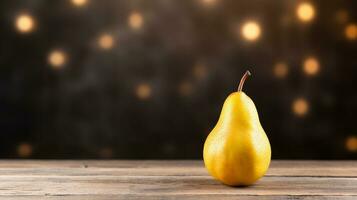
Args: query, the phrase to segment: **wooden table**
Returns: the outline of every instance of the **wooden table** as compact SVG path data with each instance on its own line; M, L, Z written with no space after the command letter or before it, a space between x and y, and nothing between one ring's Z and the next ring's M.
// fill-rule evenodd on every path
M357 199L357 161L273 161L267 175L251 187L231 187L223 185L209 176L204 168L202 161L93 161L45 161L23 160L1 160L0 165L0 199L83 199L87 200L96 199L215 199L235 199L244 200L261 199L265 200L296 199Z

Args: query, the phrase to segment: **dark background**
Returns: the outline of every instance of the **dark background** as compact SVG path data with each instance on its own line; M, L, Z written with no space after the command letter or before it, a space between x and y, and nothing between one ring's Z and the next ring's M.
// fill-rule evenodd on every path
M9 0L0 2L0 158L105 158L138 159L200 159L205 138L216 123L225 98L236 89L243 73L248 69L252 72L243 89L255 102L263 126L271 142L273 159L357 159L357 132L356 123L357 101L356 85L357 59L357 32L356 24L357 2L352 0L314 1L307 2L314 8L314 17L308 21L301 20L297 15L298 6L305 1L285 0L274 1L258 0L97 0L88 0L82 5L77 5L69 0ZM256 40L250 41L244 38L240 30L248 20L259 24L262 33ZM16 21L23 15L30 16L34 23L32 29L23 31ZM56 65L50 57L52 52L58 52L65 60ZM111 36L103 48L98 42L103 34ZM313 58L312 71L304 62L309 58Z

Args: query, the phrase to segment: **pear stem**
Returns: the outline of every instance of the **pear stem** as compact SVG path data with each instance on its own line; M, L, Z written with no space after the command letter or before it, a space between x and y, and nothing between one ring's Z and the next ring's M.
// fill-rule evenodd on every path
M244 83L248 76L252 75L251 74L249 70L247 70L241 79L238 87L238 92L242 92L243 87Z

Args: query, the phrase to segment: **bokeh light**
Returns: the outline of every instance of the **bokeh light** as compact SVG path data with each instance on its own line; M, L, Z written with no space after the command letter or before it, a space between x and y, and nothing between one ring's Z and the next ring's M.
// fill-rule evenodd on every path
M347 22L349 17L348 12L345 10L340 10L336 12L336 19L338 23L342 24Z
M347 150L351 152L357 152L357 136L351 136L347 138L346 141L345 145Z
M217 2L217 0L199 0L201 1L203 5L210 6L212 6L216 4Z
M314 17L315 15L315 11L314 7L311 3L305 2L299 4L296 11L297 15L298 18L303 22L307 22L311 21Z
M303 71L308 75L315 75L319 72L320 68L320 65L318 60L314 57L309 57L305 59L303 65Z
M54 50L50 52L48 56L48 61L50 65L54 68L59 68L63 67L66 63L67 61L67 57L65 52L61 50Z
M207 69L205 65L201 63L196 63L193 69L193 73L196 78L199 79L204 79L202 78L206 77L207 73Z
M22 33L28 33L33 31L35 26L35 22L33 17L31 15L25 14L20 14L16 19L15 25L18 31Z
M139 84L136 88L136 94L138 98L144 100L150 98L152 90L151 86L149 84L145 83L143 83Z
M183 96L187 96L191 94L193 89L192 83L191 83L188 81L184 81L180 83L179 86L179 93Z
M101 49L106 50L107 50L111 49L114 45L114 39L112 35L106 33L99 36L98 41L98 45Z
M283 78L287 76L289 70L287 64L283 62L279 62L275 64L274 67L273 72L274 70L274 75L278 78Z
M141 28L143 24L143 19L142 15L138 12L132 12L129 17L129 21L128 22L131 28L136 29L136 30Z
M19 144L17 148L17 152L19 157L26 158L32 155L33 150L32 145L31 145L27 143L22 143L20 144Z
M293 113L298 116L302 116L306 115L309 109L309 105L306 99L302 98L298 98L294 100L292 106Z
M86 0L71 0L72 4L78 7L81 7L87 4L88 1Z
M345 31L345 37L350 40L356 40L357 38L357 24L350 24L346 26Z
M244 38L249 41L253 41L257 40L260 36L261 34L261 30L260 26L257 22L253 21L249 21L244 23L241 29L241 33Z

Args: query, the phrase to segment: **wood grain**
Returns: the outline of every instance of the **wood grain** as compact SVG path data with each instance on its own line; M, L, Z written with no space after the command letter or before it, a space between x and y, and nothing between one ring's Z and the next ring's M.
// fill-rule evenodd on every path
M12 160L1 160L0 165L0 199L132 199L238 199L279 199L357 199L357 161L273 161L266 176L251 187L229 187L221 184L213 179L204 168L202 161L142 161L138 160L128 161L99 161L95 160L69 161Z

